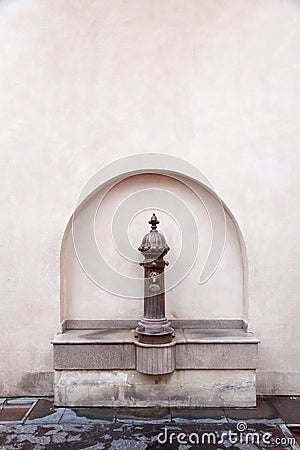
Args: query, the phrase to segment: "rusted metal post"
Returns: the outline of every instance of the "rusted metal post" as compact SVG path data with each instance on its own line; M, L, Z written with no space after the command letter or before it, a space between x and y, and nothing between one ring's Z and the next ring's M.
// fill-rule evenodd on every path
M141 245L138 250L142 253L145 259L140 265L144 267L144 314L143 318L139 323L136 332L140 342L148 344L163 344L171 342L174 330L165 315L165 296L164 273L164 269L168 262L164 261L164 257L170 249L163 235L157 231L157 226L159 222L154 212L149 222L151 229L144 237Z

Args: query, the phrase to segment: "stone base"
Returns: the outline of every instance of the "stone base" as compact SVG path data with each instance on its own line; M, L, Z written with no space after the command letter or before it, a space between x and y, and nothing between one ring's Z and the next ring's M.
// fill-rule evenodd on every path
M141 343L135 338L134 331L125 322L123 327L113 328L113 324L106 323L98 328L67 328L54 339L55 397L55 404L59 406L110 406L145 407L149 406L246 407L254 407L256 402L255 371L257 364L257 355L258 339L243 327L239 328L239 321L216 322L202 323L190 321L186 327L176 328L172 343L155 346Z
M222 407L254 407L256 403L255 370L177 370L171 374L155 376L142 374L134 370L100 370L60 371L56 369L54 389L55 401L56 406L117 407Z

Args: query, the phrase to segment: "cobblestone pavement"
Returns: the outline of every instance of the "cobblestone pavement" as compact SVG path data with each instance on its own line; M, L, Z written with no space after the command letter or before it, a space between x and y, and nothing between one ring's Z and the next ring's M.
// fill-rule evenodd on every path
M0 399L0 450L19 449L25 450L56 449L119 449L123 450L148 449L202 449L206 450L219 449L235 450L270 449L300 449L300 397L271 397L258 399L257 407L253 409L189 408L61 408L54 407L52 399L46 398L34 399L30 398Z

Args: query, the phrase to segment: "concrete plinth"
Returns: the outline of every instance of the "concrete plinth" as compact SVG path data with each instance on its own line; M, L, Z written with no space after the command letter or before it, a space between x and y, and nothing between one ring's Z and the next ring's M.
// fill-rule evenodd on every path
M131 407L152 407L157 406L180 407L246 407L255 406L256 402L255 377L255 370L177 370L171 374L155 376L142 374L136 371L94 371L76 371L55 371L55 405L60 406L95 406L118 407L126 406Z

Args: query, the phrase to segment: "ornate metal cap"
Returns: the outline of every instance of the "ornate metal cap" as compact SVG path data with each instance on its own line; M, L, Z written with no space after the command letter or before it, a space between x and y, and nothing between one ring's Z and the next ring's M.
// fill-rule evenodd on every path
M145 258L155 259L159 257L164 257L170 249L166 242L165 238L162 234L158 232L157 227L159 222L154 212L151 218L148 223L151 225L151 230L143 237L142 243L138 249L140 252L144 254Z

